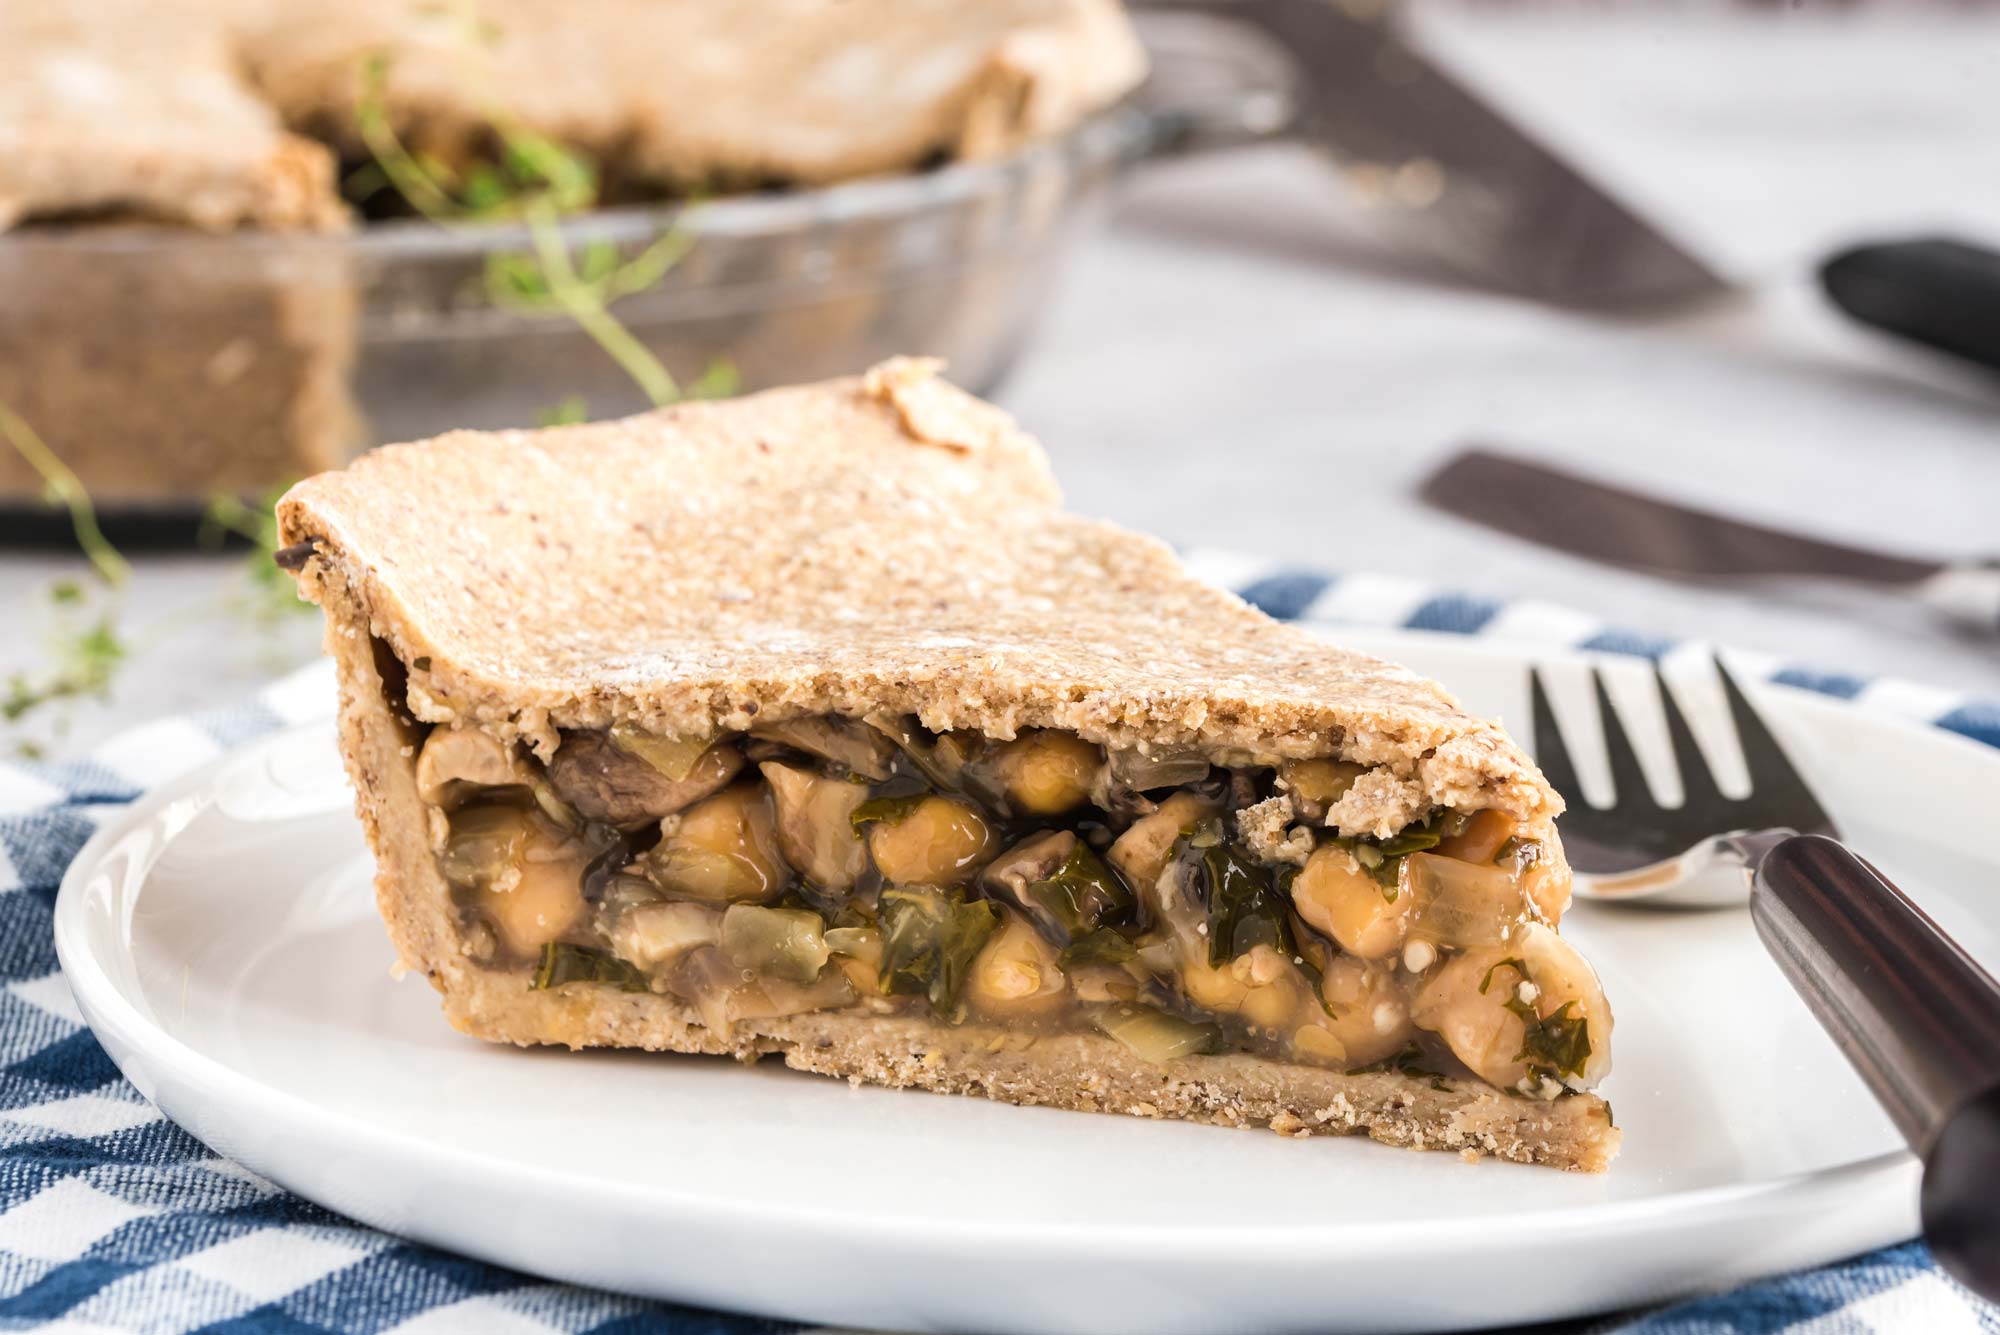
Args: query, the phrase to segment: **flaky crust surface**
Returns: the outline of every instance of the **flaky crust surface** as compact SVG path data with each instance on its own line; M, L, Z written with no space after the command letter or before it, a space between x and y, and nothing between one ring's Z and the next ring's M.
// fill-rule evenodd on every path
M803 714L916 714L932 729L975 729L1004 738L1029 725L1059 727L1107 744L1184 744L1278 756L1336 755L1388 769L1370 778L1340 823L1385 834L1433 805L1503 808L1528 821L1547 820L1561 803L1499 727L1465 714L1439 686L1407 670L1329 646L1189 577L1163 543L1063 511L1042 451L1006 416L906 360L855 378L570 428L454 435L382 449L294 488L278 506L283 542L314 544L312 564L336 567L411 673L411 707L428 722L466 720L550 749L557 730L631 721L666 735L700 735Z

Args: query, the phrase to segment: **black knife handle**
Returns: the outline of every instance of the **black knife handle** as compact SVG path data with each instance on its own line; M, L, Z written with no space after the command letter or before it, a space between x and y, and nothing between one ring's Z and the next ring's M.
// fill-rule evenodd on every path
M1782 840L1764 856L1753 879L1751 915L1764 944L1925 1164L1920 1206L1926 1238L1942 1266L1977 1293L2000 1302L2000 1074L2000 985L1872 866L1829 837L1804 834Z
M1856 320L1993 369L2000 369L2000 252L1946 237L1859 245L1826 259L1818 273L1822 286L1835 305Z

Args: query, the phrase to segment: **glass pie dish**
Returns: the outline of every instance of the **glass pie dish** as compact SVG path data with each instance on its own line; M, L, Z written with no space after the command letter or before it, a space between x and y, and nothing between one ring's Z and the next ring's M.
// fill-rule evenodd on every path
M493 257L531 253L530 231L512 223L444 228L423 220L389 220L335 235L204 234L145 224L23 227L0 242L0 397L39 431L127 536L180 532L216 493L250 495L339 464L366 446L464 427L531 426L567 400L602 418L647 406L633 381L566 314L494 304L483 278ZM728 197L689 205L613 207L564 222L564 239L577 251L607 243L630 255L676 227L690 240L685 254L657 283L614 304L617 318L684 383L721 362L744 390L856 371L897 352L944 356L960 384L990 389L1020 350L1065 253L1122 172L1153 157L1255 140L1283 129L1291 114L1285 57L1247 27L1197 15L1139 15L1154 72L1133 96L1066 133L1007 158L812 189ZM43 480L10 452L0 452L0 509L8 533L61 535L68 520L42 505Z

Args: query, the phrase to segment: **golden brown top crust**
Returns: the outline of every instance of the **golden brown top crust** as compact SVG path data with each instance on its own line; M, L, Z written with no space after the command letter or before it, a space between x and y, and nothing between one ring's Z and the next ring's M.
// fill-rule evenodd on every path
M0 231L27 217L109 213L147 217L214 230L252 226L273 231L341 226L347 211L336 195L333 155L326 148L286 133L274 112L242 83L214 0L190 7L164 0L15 0L0 7Z
M809 184L910 168L930 157L985 158L1062 129L1126 93L1143 73L1143 55L1117 0L584 0L480 0L472 33L465 6L422 0L287 0L247 34L243 49L254 76L291 123L353 150L358 72L370 51L390 51L384 98L391 118L413 143L452 160L487 130L497 105L525 126L592 153L618 177L668 186L753 184L772 178Z
M385 109L406 143L450 163L489 150L498 115L592 155L619 189L729 188L778 180L810 184L912 168L932 158L993 158L1068 127L1126 93L1142 76L1145 57L1117 0L482 0L475 5L420 0L20 0L0 5L0 230L26 218L115 212L212 229L312 230L342 227L349 213L336 192L334 152L365 157L355 113L364 65L386 54Z
M915 713L934 730L972 728L1003 738L1026 726L1057 726L1106 744L1188 744L1267 757L1335 754L1395 771L1373 776L1381 820L1399 826L1429 804L1504 807L1527 819L1552 817L1560 802L1497 726L1465 715L1439 686L1404 669L1328 646L1187 575L1163 543L1063 511L1043 453L1005 414L934 377L932 363L898 360L862 376L715 403L685 404L618 421L534 431L458 432L417 444L390 446L294 487L278 506L283 542L316 544L300 580L309 597L344 585L411 672L411 707L429 720L467 719L550 747L556 727L601 727L619 719L678 736L813 713Z

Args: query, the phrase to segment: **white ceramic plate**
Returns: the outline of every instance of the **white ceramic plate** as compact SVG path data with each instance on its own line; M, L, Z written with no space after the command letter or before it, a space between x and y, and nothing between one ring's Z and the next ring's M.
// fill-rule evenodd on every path
M854 1325L998 1330L1382 1330L1479 1326L1557 1317L1718 1287L1912 1236L1917 1172L1883 1115L1764 955L1743 912L1659 915L1579 906L1565 925L1601 971L1617 1010L1616 1073L1606 1089L1627 1139L1611 1173L1587 1176L1383 1148L1362 1140L1313 1140L894 1092L713 1059L499 1049L454 1034L421 979L395 980L329 725L302 727L251 746L143 800L92 840L61 887L56 941L83 1014L137 1088L215 1149L327 1207L414 1238L553 1277L696 1303ZM2000 759L1971 743L1792 690L1758 692L1775 726L1850 836L1991 968L2000 963L2000 909L1976 896L2000 874L1986 840ZM1455 637L1369 634L1344 637L1448 681L1474 710L1525 721L1524 659L1517 652ZM1643 689L1641 669L1623 663L1621 682Z

